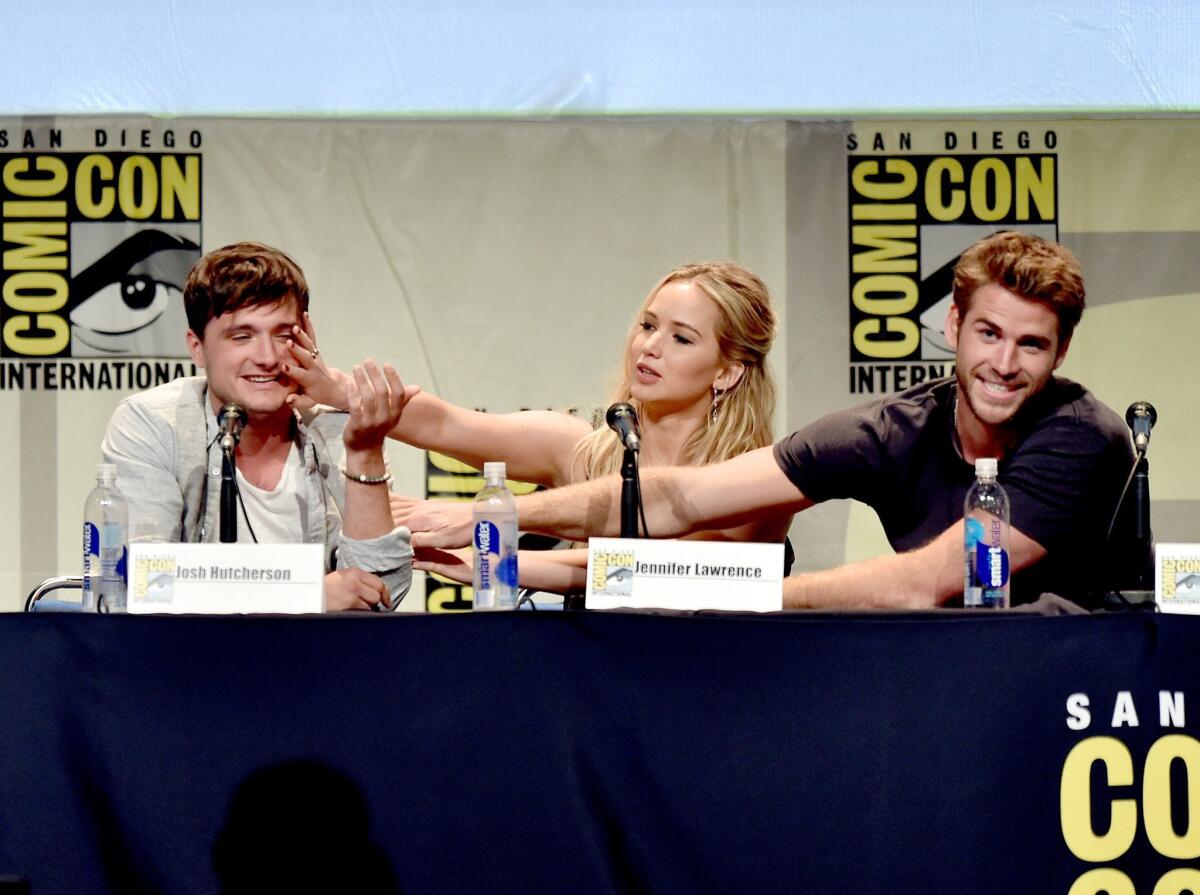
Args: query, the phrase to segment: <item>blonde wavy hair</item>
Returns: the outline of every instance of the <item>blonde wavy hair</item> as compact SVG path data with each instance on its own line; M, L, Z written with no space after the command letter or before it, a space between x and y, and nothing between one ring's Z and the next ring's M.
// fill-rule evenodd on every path
M628 362L629 348L641 325L645 311L661 289L670 282L693 283L713 301L720 313L715 334L723 363L741 363L744 372L735 384L723 393L715 421L710 414L685 443L680 458L680 465L704 465L729 459L747 451L770 444L773 439L772 418L775 402L775 383L765 361L776 333L777 323L767 287L757 275L732 262L716 261L683 265L664 276L649 293L635 317L626 340L618 379L609 403L628 402L641 414L640 404L631 395ZM576 445L574 466L587 480L618 472L624 452L614 432L602 424Z

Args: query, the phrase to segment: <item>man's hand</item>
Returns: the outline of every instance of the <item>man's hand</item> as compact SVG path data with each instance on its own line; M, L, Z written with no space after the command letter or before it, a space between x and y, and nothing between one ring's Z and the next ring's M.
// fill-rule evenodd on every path
M421 500L393 494L390 496L392 517L395 525L408 527L412 535L412 547L446 548L450 549L470 546L473 526L472 503L465 501Z
M431 548L422 548L414 551L413 570L433 573L458 583L470 585L473 581L473 556L470 548L462 548L454 550L443 550Z
M326 574L324 582L325 603L327 611L338 611L350 609L367 610L392 607L386 583L377 576L358 568L351 567Z
M411 393L403 386L395 369L389 364L384 365L382 371L370 358L354 368L354 388L349 401L350 417L342 435L348 453L367 451L380 447L389 431L394 428Z

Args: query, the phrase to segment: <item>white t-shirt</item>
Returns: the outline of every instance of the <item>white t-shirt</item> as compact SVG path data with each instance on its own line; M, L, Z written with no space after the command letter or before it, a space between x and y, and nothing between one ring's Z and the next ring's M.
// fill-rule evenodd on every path
M304 543L303 524L304 514L300 489L302 471L300 452L293 442L279 480L274 490L266 490L253 485L244 477L240 468L236 472L238 486L245 509L245 515L238 511L238 542L254 541L246 527L247 516L258 543Z

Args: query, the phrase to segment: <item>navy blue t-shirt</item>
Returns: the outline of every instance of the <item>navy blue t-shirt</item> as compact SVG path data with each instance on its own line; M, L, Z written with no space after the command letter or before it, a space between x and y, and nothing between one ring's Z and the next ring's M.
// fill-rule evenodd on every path
M1111 548L1105 543L1108 527L1134 459L1125 422L1081 385L1056 377L1018 413L1019 445L999 462L999 480L1010 498L1013 527L1046 548L1048 556L1012 577L1012 603L1030 602L1043 593L1055 593L1086 604L1089 594L1122 585L1132 553L1129 528L1122 519ZM790 480L809 498L817 502L835 498L854 498L874 508L895 551L908 551L924 545L962 518L965 493L975 479L973 465L961 458L953 432L954 379L946 378L927 382L897 394L824 417L775 444L774 457Z

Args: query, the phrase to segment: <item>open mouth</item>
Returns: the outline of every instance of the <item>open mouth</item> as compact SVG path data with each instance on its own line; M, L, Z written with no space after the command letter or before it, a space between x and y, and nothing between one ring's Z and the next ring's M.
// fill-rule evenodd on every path
M979 379L983 391L987 396L1002 401L1011 400L1023 390L1023 386L1018 383L1003 383Z
M661 379L661 375L652 369L639 363L636 367L637 378L643 383L647 383Z

